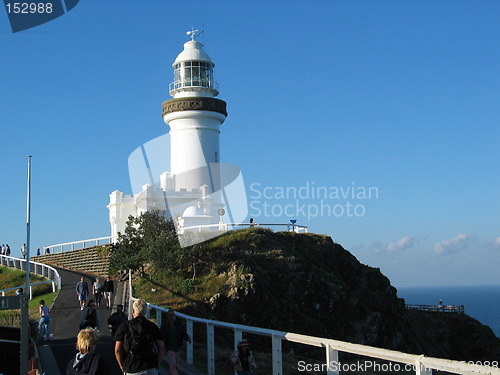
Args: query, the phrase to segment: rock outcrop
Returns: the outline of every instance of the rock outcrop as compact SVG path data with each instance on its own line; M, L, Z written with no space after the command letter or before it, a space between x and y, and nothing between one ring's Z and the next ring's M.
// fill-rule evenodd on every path
M397 296L397 291L379 269L363 265L349 252L326 236L310 234L276 233L266 230L253 228L239 233L229 233L209 243L205 259L217 279L218 290L207 299L203 315L218 320L336 339L361 344L444 358L471 361L500 359L500 341L489 328L468 316L443 313L428 313L406 310L405 301Z

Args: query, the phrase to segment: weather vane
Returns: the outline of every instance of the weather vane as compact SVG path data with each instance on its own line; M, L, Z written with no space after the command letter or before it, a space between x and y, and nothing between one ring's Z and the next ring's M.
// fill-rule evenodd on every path
M195 37L196 33L200 30L192 28L192 30L191 31L187 31L186 34L191 36L191 40L194 41L195 39Z

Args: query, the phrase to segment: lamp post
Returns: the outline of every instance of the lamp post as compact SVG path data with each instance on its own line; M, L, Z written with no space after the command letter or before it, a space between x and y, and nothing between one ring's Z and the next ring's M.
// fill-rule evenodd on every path
M25 293L27 293L29 289L29 279L30 269L29 265L30 255L30 211L31 189L31 155L27 156L28 160L27 173L27 204L26 223L27 221L26 255L25 259L26 261L26 282Z
M21 300L21 331L20 354L20 375L28 375L28 366L29 356L28 352L29 348L29 323L28 308L29 294L30 254L30 211L31 189L31 155L27 156L28 160L27 187L27 214L26 218L27 222L27 227L26 254L25 261L26 283L24 293L20 296Z

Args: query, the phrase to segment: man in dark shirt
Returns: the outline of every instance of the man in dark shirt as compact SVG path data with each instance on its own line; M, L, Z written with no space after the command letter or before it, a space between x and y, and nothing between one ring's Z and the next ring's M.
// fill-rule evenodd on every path
M107 321L110 326L110 330L112 335L113 341L115 341L114 337L120 325L128 320L128 316L123 311L123 305L117 305L117 310L115 313L111 314Z
M161 325L161 331L167 353L169 364L169 375L178 375L177 364L179 357L180 351L183 345L183 341L191 342L191 339L187 333L183 324L176 320L175 310L171 309L167 312L167 322Z
M164 346L160 330L156 325L145 318L145 314L147 307L145 300L136 300L133 305L132 312L133 319L121 324L118 329L115 336L116 341L115 348L115 357L122 371L126 374L132 374L145 371L145 375L158 375L158 371L164 354ZM135 354L132 349L139 341L143 350L135 350ZM153 347L156 343L156 349Z
M109 276L106 276L106 280L103 284L103 290L106 301L107 308L110 309L112 308L112 297L114 290L114 286L113 282Z

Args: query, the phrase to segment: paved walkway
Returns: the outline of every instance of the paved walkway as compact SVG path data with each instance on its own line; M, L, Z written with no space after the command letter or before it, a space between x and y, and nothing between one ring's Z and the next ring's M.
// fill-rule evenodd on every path
M90 287L95 280L93 277L80 273L57 268L62 280L62 287L51 309L51 322L50 327L52 338L50 342L41 345L39 348L41 360L45 372L49 375L56 375L65 374L67 363L76 355L76 337L79 331L79 325L82 313L80 309L78 299L75 290L76 285L82 275L86 277L86 280ZM111 370L110 375L122 375L114 357L113 345L110 332L108 328L107 320L113 310L106 309L104 302L104 307L96 307L99 313L101 337L95 351L105 358ZM114 281L116 290L118 282Z
M85 276L90 288L95 280L92 276L59 268L57 268L62 280L61 289L51 309L51 320L50 327L52 339L48 342L39 344L38 349L43 369L47 375L65 375L67 363L76 355L76 338L79 331L79 325L82 313L80 309L75 287L81 276ZM107 322L108 318L113 311L106 308L103 301L104 307L97 307L101 326L100 328L101 336L96 348L96 352L105 358L110 368L110 375L122 375L114 356L114 348ZM203 375L197 370L181 361L177 364L180 375ZM115 288L114 305L121 303L124 284L114 280ZM165 375L169 374L167 358L165 355L159 374Z

